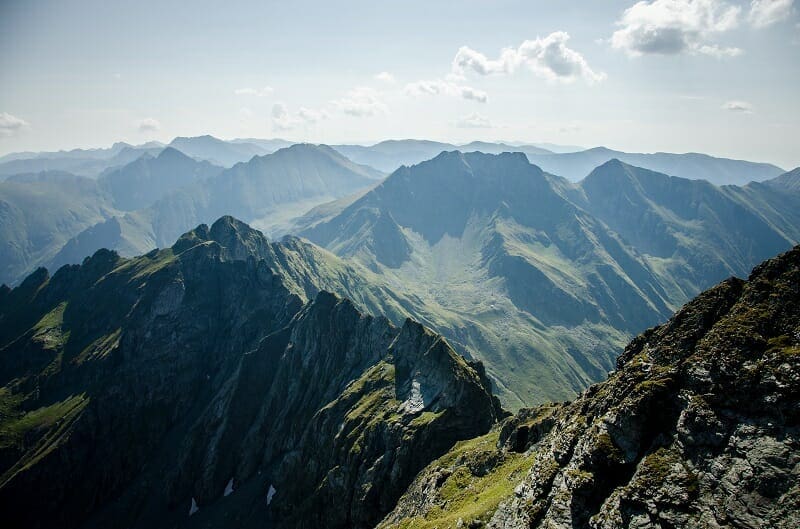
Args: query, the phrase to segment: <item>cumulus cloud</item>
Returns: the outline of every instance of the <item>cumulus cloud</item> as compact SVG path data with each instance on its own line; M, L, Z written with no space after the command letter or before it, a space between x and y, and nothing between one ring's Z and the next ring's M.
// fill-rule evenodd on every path
M23 128L27 127L28 123L22 119L5 112L0 112L0 137L10 137L15 135L20 132Z
M488 102L488 96L485 92L469 86L460 85L452 81L439 79L433 80L422 80L407 84L405 88L405 93L411 96L434 95L442 95L454 97L458 97L483 103Z
M395 77L390 73L385 71L377 74L374 77L376 80L387 84L394 84L396 81Z
M273 88L269 86L265 86L258 89L250 87L240 88L233 91L237 95L249 96L264 97L271 95L273 91Z
M381 100L380 95L377 91L369 87L357 87L347 92L344 97L331 102L346 114L355 117L370 117L375 115L388 113L388 106Z
M491 128L492 124L488 118L478 113L472 113L455 121L455 126L461 128Z
M751 103L743 101L729 101L721 105L723 109L733 112L746 113L753 113L754 109Z
M793 0L752 0L748 19L751 24L758 28L763 28L786 19L792 14L793 8Z
M734 47L722 47L710 41L713 37L736 27L741 9L722 0L654 0L652 1L640 1L624 11L622 17L616 24L621 27L611 37L612 46L633 56L652 54L671 55L683 53L699 53L718 57L739 55L741 50Z
M146 118L137 122L137 127L140 132L155 132L161 129L161 125L159 121L153 118Z
M302 126L312 125L329 117L328 113L323 110L318 111L301 106L296 113L291 113L286 105L282 103L277 103L272 106L271 117L274 130L287 131Z
M550 81L572 82L580 77L590 84L604 80L606 76L603 72L595 72L580 53L567 46L570 36L567 32L559 31L542 38L524 41L516 48L504 48L496 59L491 59L482 53L465 46L459 49L452 63L453 74L463 76L467 71L482 75L495 75L512 74L522 66L526 67L537 75Z

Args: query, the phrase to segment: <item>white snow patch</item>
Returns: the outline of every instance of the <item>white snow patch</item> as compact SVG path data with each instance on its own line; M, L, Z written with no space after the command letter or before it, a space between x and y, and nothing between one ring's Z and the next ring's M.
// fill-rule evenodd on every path
M197 512L198 512L199 508L194 497L192 497L191 502L189 513L189 516L191 516Z
M224 492L224 496L226 497L230 495L234 490L234 481L231 477L225 488Z
M270 484L267 495L267 505L268 505L272 502L273 497L277 491L276 490L272 484Z
M412 380L411 389L408 398L403 405L404 409L409 413L416 413L423 410L425 406L421 390L421 386L419 380Z

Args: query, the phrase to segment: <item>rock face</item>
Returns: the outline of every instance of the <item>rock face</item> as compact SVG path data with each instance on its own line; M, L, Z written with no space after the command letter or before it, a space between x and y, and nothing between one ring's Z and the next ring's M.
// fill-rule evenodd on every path
M186 233L173 247L128 260L103 249L80 265L62 267L52 278L40 269L16 288L0 290L0 507L6 527L320 527L371 527L390 510L417 472L460 440L486 433L503 413L480 364L465 362L442 338L410 320L399 329L385 319L361 314L351 302L320 290L301 266L299 250L268 242L260 234L229 217Z
M768 527L791 528L800 526L800 307L800 246L756 267L748 280L730 279L698 296L663 325L649 330L632 341L618 360L618 368L606 381L593 386L571 403L524 410L487 436L460 444L421 473L381 527L434 527L559 528Z

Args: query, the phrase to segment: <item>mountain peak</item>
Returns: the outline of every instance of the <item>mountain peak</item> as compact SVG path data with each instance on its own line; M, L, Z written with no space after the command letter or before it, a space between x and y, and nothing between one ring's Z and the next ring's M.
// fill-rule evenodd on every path
M205 242L214 242L224 249L223 257L230 260L246 260L250 257L264 257L268 252L269 241L261 232L252 228L245 223L229 215L224 215L214 222L210 228L205 223L183 234L172 246L173 252L180 253Z
M772 179L766 181L763 183L771 187L796 192L800 192L800 167L798 167Z
M167 146L154 158L162 161L169 160L184 160L189 161L192 159L179 150L171 146ZM142 155L147 156L148 154Z

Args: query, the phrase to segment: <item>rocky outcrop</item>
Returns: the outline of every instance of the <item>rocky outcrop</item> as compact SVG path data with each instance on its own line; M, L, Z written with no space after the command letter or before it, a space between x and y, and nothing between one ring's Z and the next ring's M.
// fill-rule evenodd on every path
M661 326L647 331L632 341L618 360L618 369L604 382L591 387L572 403L522 411L484 438L459 445L423 471L381 527L448 527L541 528L796 527L800 524L800 300L800 246L790 251L755 268L747 281L731 278L697 297Z
M354 305L305 281L307 272L289 272L299 253L272 242L229 216L185 234L173 247L128 260L102 250L79 266L65 266L50 278L44 270L30 276L19 288L0 292L0 507L7 527L256 527L370 527L390 510L417 472L459 440L485 433L502 414L481 365L467 363L440 337L410 320L400 330L385 319L362 314Z

